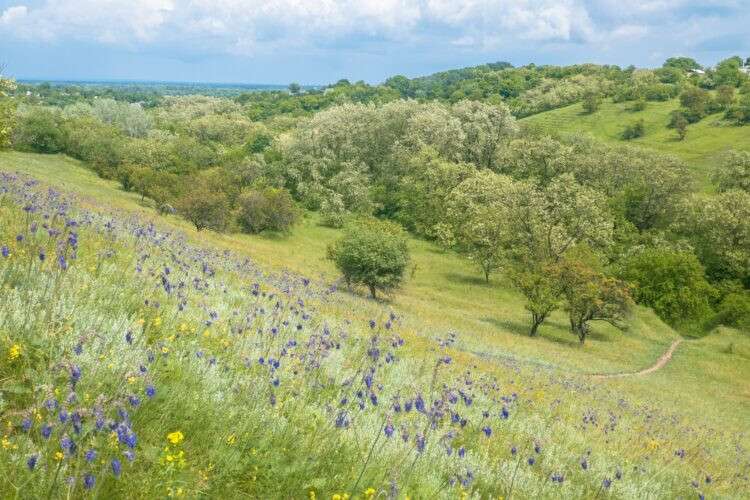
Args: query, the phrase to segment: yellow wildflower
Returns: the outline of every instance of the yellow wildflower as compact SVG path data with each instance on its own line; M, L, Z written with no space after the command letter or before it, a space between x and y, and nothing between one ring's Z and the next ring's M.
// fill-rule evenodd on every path
M182 442L184 438L184 434L180 431L174 431L176 432L169 433L167 436L168 441L173 444L178 444Z
M162 353L167 354L169 352L169 348L165 346L161 346L163 347L161 349Z
M376 491L374 488L370 487L371 488L367 488L364 492L364 495L369 498L373 497L375 495Z
M57 451L54 456L54 459L57 461L62 461L64 457L64 455L62 452L58 451Z
M237 437L233 434L229 436L228 437L226 440L227 444L232 445L236 443Z
M7 449L11 447L11 444L7 436L3 436L2 441L1 441L3 449Z
M9 348L8 352L8 356L9 360L13 361L14 360L21 356L22 352L22 347L18 344L14 344Z
M137 380L138 379L134 376L129 376L127 380L128 384L132 384L136 382Z
M153 324L156 328L157 327L161 326L162 322L161 316L160 318L158 315L155 319L154 317Z

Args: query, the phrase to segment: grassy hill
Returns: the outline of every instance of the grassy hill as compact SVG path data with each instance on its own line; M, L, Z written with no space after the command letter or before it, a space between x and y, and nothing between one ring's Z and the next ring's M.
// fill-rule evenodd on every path
M123 494L136 483L142 496L225 494L294 498L347 494L367 498L394 486L402 496L445 497L471 492L484 496L591 497L602 495L603 480L616 481L606 493L625 498L689 496L700 490L709 496L742 497L749 485L742 471L750 441L744 433L750 414L750 340L742 333L723 328L702 339L684 341L666 367L648 376L594 380L589 373L637 371L654 363L678 335L648 310L639 309L626 333L597 324L586 347L579 347L560 313L542 328L540 339L526 336L526 314L521 300L498 275L487 285L470 263L429 243L411 239L414 267L405 288L383 303L344 290L330 291L338 276L324 256L326 246L339 232L319 226L311 214L288 236L255 236L198 232L178 217L164 217L68 157L1 153L0 172L21 172L76 198L75 207L92 213L91 219L116 221L112 231L82 227L81 248L66 282L58 282L52 264L16 249L30 264L19 267L1 309L0 343L15 324L33 336L58 340L36 348L70 357L78 339L98 338L113 345L130 328L147 336L146 348L165 354L149 370L158 389L155 410L146 401L131 422L139 434L139 459L126 467L127 483L115 481L105 464L98 466L96 493L101 496ZM249 292L256 281L265 292L293 297L315 319L298 337L309 346L323 327L337 333L344 350L317 361L324 369L311 375L295 361L280 371L279 406L268 407L269 383L265 371L243 368L248 360L274 353L280 346L254 342L236 331L235 313L253 311L252 328L269 327ZM335 429L337 390L359 380L368 358L364 350L373 337L367 321L374 320L382 337L392 333L381 328L392 312L398 317L396 333L406 341L394 364L376 364L380 405L365 403L367 410L351 410L355 423L345 431ZM468 417L469 426L440 427L433 433L412 413L403 417L389 409L390 401L422 391L430 403L436 387L473 394L476 403L454 410ZM0 194L0 244L12 243L30 222L20 203ZM207 280L185 294L186 312L178 307L182 299L161 291L160 275L169 282ZM8 448L32 452L19 422L23 414L9 414ZM85 479L86 463L81 456L44 465ZM92 357L87 343L80 361L85 373L102 361L111 361L111 377L118 373L114 358ZM402 446L381 436L389 422L410 435ZM23 303L39 317L49 314L55 321L23 322ZM15 454L27 484L34 479L23 465L27 455ZM199 262L217 270L210 278L195 268ZM312 280L311 291L299 290L300 276ZM185 435L175 443L164 435L179 429ZM453 359L444 369L435 359L446 354ZM40 464L55 451L55 445L40 452ZM183 466L173 464L180 450L188 457ZM294 306L283 314L292 322L298 321ZM19 469L0 470L0 477L15 477ZM132 274L139 261L144 268L144 277ZM119 346L113 352L139 363ZM512 412L509 420L497 414L505 406ZM212 355L224 371L210 370ZM143 299L161 303L156 313ZM150 235L144 243L133 237L142 232ZM44 293L58 305L47 309ZM458 461L458 450L466 448L466 458ZM82 492L80 481L67 492ZM616 112L607 104L599 113ZM429 443L420 451L419 436ZM549 481L560 473L565 482ZM456 340L440 343L454 332ZM544 114L571 112L573 107ZM454 438L439 437L450 430Z
M722 114L710 115L699 122L689 126L686 140L679 141L675 131L667 127L671 112L679 108L679 101L675 99L667 102L649 102L643 111L632 111L632 102L614 103L610 100L604 101L599 110L591 114L585 113L581 103L545 112L522 119L521 122L551 133L588 133L605 142L616 144L633 144L677 155L694 168L697 179L708 189L712 167L719 161L722 154L730 149L739 150L750 150L750 127L740 127L728 125L722 122ZM645 125L645 136L629 141L622 140L621 135L624 127L642 118Z

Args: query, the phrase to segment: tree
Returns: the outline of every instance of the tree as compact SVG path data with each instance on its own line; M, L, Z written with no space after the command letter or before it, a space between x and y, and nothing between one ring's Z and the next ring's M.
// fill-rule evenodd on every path
M750 152L746 151L729 151L725 156L722 162L712 176L712 181L716 184L719 191L723 192L735 189L739 189L744 191L750 193Z
M46 108L34 107L20 115L12 139L14 147L22 150L50 154L61 152L64 148L66 140L62 126L62 119L58 112Z
M690 123L695 123L704 117L708 112L710 106L711 96L707 91L693 86L688 86L680 95L680 102L684 110L683 112L685 116Z
M672 325L705 319L710 311L710 299L714 294L714 290L705 278L704 268L693 253L665 248L649 248L626 257L622 265L619 277L633 285L633 294L636 301L652 308L663 320Z
M685 71L693 69L700 69L701 65L691 58L687 57L672 57L667 59L663 65L663 67L672 67L681 69Z
M175 207L178 212L195 226L197 230L210 229L221 231L226 228L230 206L229 200L226 194L220 190L212 189L210 185L197 175L187 179L185 183L186 187L185 191L175 202Z
M743 64L742 58L735 56L719 62L714 71L714 81L716 85L737 87L742 79L742 73L738 70Z
M286 190L278 188L266 188L261 190L247 190L241 193L237 202L239 223L246 232L257 233L267 230L276 231L286 231L297 221L298 213L290 194Z
M716 281L727 279L742 281L745 287L750 288L750 193L734 189L711 197L695 196L683 206L682 215L675 228L680 233L688 238L711 280Z
M409 262L409 253L405 233L397 224L372 218L362 218L345 228L343 237L329 246L327 254L342 274L348 285L361 284L368 288L372 297L376 299L378 291L386 292L398 287L402 283L405 270Z
M676 131L678 135L679 140L682 141L686 138L689 122L683 113L679 111L673 112L670 124Z
M494 169L501 146L518 131L518 126L514 117L507 106L503 104L497 105L486 104L478 101L463 100L452 105L452 113L459 119L466 138L464 142L464 160L472 163L481 168Z
M510 237L511 227L509 222L507 202L515 185L509 177L496 174L488 170L481 170L476 172L453 189L448 197L446 219L436 230L439 238L443 244L468 255L481 269L487 282L491 274L501 266Z
M715 100L718 107L723 110L728 110L734 104L735 98L735 86L723 85L717 88L716 98Z
M473 173L475 167L464 163L454 163L443 159L432 148L424 148L408 160L409 170L401 183L399 209L396 217L406 228L421 236L429 238L437 238L436 230L439 224L445 221L447 210L448 199L452 190Z
M599 93L591 92L585 95L583 102L583 108L586 113L592 114L598 110L601 104L601 96Z
M16 109L15 102L8 97L8 93L15 89L15 84L12 80L1 77L3 68L0 65L0 149L4 149L10 145L11 139L16 121Z
M579 247L567 254L556 267L556 276L569 316L571 332L577 336L582 346L590 330L589 322L594 321L604 321L622 329L632 306L632 301L627 286L619 280L606 276L601 270L601 265L597 256L585 247Z
M558 309L560 302L560 296L561 292L558 281L554 278L554 267L551 263L543 264L535 261L527 262L511 261L508 266L507 275L515 289L519 291L526 299L525 309L531 314L531 324L529 332L530 337L537 336L539 328L554 310Z
M297 83L293 82L288 85L288 89L291 94L295 95L299 94L301 90L301 86Z

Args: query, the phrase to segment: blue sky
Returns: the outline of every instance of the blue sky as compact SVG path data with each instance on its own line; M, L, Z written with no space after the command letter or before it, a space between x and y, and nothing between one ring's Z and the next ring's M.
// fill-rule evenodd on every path
M135 79L183 81L316 84L333 82L341 78L379 82L394 74L415 76L447 69L503 60L517 64L565 64L589 62L656 67L671 55L690 55L706 65L735 54L750 57L750 0L251 0L0 0L0 63L6 64L6 73L19 78L64 79Z

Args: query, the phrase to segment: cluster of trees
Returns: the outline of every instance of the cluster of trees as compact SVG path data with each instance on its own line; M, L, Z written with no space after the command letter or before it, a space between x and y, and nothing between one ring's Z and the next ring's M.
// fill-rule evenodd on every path
M637 102L679 94L686 113L704 113L719 101L729 112L736 104L723 89L709 95L698 75L687 75L695 62L681 57L654 71L595 66L513 68L503 63L411 80L398 76L377 87L343 81L324 90L254 93L231 99L206 96L160 96L159 106L151 108L122 99L84 99L61 107L20 104L9 138L15 148L46 153L63 152L89 162L101 175L119 180L124 188L152 201L162 212L177 212L201 229L246 231L287 230L299 218L299 207L320 212L322 224L344 228L344 238L328 251L349 284L364 284L373 296L399 286L408 263L408 247L402 229L471 258L486 281L502 271L525 298L533 336L552 312L566 309L572 330L583 343L591 321L604 320L622 326L634 300L654 308L664 319L678 326L723 322L738 325L750 320L743 311L750 308L750 160L747 153L730 153L715 172L716 195L694 194L686 166L676 158L627 146L606 146L586 137L554 137L521 128L514 116L523 102L543 107L556 105L547 95L583 100L588 112L595 112L605 94ZM507 94L509 106L487 94L493 87ZM717 71L710 81L729 82L728 70ZM478 80L482 95L465 93Z

